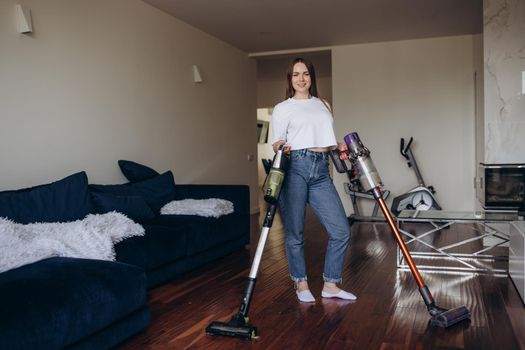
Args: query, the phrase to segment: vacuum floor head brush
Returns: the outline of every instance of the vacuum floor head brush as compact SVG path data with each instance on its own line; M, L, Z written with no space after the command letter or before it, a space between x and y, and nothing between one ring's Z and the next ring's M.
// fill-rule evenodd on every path
M462 321L470 319L470 310L464 306L448 310L437 306L428 288L425 284L407 248L388 208L383 198L382 189L383 185L378 172L374 165L370 156L370 152L362 143L357 133L351 133L343 137L348 148L349 156L351 163L356 169L361 183L366 191L371 192L378 203L391 229L416 282L418 284L420 293L427 307L428 312L431 316L430 325L446 328L456 324Z
M213 335L219 335L224 336L235 337L245 339L251 339L257 337L257 328L254 326L249 324L247 319L242 314L238 313L232 317L232 319L228 322L224 322L214 321L209 324L206 329L206 333Z

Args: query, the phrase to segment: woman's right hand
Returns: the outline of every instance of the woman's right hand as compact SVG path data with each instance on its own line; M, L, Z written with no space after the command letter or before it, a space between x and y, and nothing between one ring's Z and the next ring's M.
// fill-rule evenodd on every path
M273 147L274 152L277 152L279 150L280 146L286 143L286 141L282 140L278 140L272 145ZM289 146L285 146L284 149L284 153L289 153L291 151L291 147Z
M338 142L337 145L337 149L339 150L340 154L339 158L342 160L346 160L349 159L348 150L348 148L346 144L342 144Z

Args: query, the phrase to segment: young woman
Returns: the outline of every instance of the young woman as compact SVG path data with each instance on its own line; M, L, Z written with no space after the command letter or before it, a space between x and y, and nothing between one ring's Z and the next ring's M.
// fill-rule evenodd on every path
M325 258L322 297L355 300L355 295L340 289L336 284L341 282L342 269L350 235L350 228L340 199L329 173L329 150L338 147L342 152L347 150L345 145L338 145L333 129L333 118L328 104L318 96L314 66L307 60L302 58L296 58L291 63L287 73L288 86L286 93L286 100L276 105L272 115L273 147L275 152L281 144L285 144L285 151L289 151L291 160L279 203L285 231L285 245L291 279L294 282L298 299L303 302L316 302L309 289L307 279L304 254L304 240L303 233L306 205L310 206L328 232L329 238Z

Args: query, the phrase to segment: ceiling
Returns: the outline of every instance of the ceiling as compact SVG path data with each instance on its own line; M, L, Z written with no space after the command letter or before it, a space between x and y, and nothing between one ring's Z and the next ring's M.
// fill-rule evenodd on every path
M481 33L483 28L483 0L283 0L142 0L147 3L248 53L256 54L271 51L289 50L361 43L398 40Z

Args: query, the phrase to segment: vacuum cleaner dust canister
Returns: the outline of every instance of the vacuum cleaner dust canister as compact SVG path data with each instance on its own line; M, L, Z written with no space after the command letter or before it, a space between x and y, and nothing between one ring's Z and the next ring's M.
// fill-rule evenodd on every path
M281 189L284 182L285 175L285 171L288 164L288 157L284 153L282 148L277 151L274 157L271 168L268 174L263 191L264 193L264 200L271 204L276 204L278 200Z
M382 182L378 172L370 156L370 151L364 146L356 132L345 135L344 139L349 151L349 155L354 166L358 169L359 179L365 191L370 191L377 187L382 187Z

